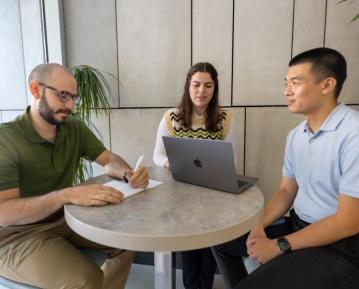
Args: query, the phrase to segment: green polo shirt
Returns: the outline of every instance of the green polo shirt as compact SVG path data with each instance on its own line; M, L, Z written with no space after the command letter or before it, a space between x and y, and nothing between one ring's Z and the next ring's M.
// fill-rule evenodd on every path
M21 197L38 196L49 192L67 187L72 186L77 168L81 157L93 161L106 149L103 145L84 123L72 116L69 116L63 125L57 127L57 133L56 142L53 144L42 138L33 127L29 118L29 106L26 112L19 116L12 122L5 123L0 125L0 191L13 188L19 188Z

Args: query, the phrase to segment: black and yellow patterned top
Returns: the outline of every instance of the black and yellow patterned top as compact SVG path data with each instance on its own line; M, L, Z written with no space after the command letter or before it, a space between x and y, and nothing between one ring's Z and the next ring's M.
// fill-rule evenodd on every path
M229 111L221 110L219 114L219 118L220 122L219 126L219 130L215 132L208 131L206 127L205 120L205 116L200 116L194 113L192 121L192 125L190 129L184 128L181 124L179 120L179 110L176 108L168 110L165 114L165 119L168 132L171 136L179 137L196 138L205 139L220 140L224 139L228 132L230 127L232 116Z

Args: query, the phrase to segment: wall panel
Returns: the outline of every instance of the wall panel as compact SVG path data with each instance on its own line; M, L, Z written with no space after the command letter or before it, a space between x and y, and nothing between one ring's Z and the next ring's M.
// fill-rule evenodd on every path
M324 42L325 11L326 0L318 0L314 1L310 0L300 0L295 2L294 24L293 39L293 56L299 53L312 48L318 47L322 47Z
M218 72L220 90L219 91L220 105L231 105L232 51L232 33L233 11L233 1L203 0L193 1L193 53L193 64L206 61L212 63L216 68Z
M290 113L285 107L269 108L247 108L246 137L245 171L247 175L259 177L258 186L262 191L267 202L273 191L277 189L282 175L282 171L286 139L288 132L305 119L297 114Z
M26 94L26 88L24 68L24 62L21 31L21 23L19 2L15 0L1 0L0 19L1 19L0 32L0 37L1 41L0 50L0 61L1 65L0 72L0 89L2 92L0 95L0 109L22 109L27 105Z
M120 101L121 107L155 107L172 106L176 104L182 94L186 75L191 63L191 0L117 0L117 7L119 79L121 83L120 92Z
M22 38L23 44L24 60L24 64L25 74L26 80L32 69L37 65L45 61L44 56L44 52L42 30L40 0L20 0L21 28ZM30 104L31 102L31 95L27 87L26 91L27 93L27 103Z
M243 174L244 172L244 155L245 135L244 133L245 129L245 112L244 114L245 109L243 108L228 108L228 110L232 112L234 123L236 130L236 143L234 143L235 148L233 147L235 151L236 153L237 151L236 158L237 162L236 166L236 170L238 174Z
M154 166L152 159L158 126L163 115L166 109L123 109L119 110L114 110L111 115L111 141L112 151L120 155L132 166L134 166L139 156L143 153L144 157L143 164L147 166Z
M267 105L284 104L283 92L283 81L287 68L287 64L290 59L291 53L292 19L293 1L283 0L262 1L260 0L236 0L235 5L234 34L234 53L233 82L233 101L235 105Z
M102 115L95 116L94 112L91 116L91 122L95 125L96 129L94 130L95 134L103 143L108 150L111 150L110 135L109 117ZM94 162L92 164L94 177L95 176L103 174L104 174L104 170L103 167Z
M336 0L328 0L327 16L326 35L325 46L339 50L346 58L348 65L348 76L347 81L344 85L340 100L341 100L347 103L359 103L358 85L359 81L359 32L359 20L350 24L350 20L359 12L359 1L348 1L344 3L338 4Z
M112 77L106 73L104 74L110 85L112 94L111 103L111 107L119 107L118 95L117 66L116 20L115 0L102 1L92 0L80 0L74 1L68 0L64 0L64 21L66 40L66 45L67 63L69 67L81 64L89 64L116 77Z

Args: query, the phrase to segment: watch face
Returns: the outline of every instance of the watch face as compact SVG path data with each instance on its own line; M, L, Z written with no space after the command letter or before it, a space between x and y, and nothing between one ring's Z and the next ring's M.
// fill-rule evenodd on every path
M291 247L288 241L284 238L279 238L277 241L278 246L282 252L287 253L291 252Z

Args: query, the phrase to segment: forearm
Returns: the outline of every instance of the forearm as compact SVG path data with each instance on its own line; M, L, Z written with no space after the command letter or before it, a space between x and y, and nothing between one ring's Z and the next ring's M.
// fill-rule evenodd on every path
M19 198L9 199L2 202L0 208L0 226L17 225L22 225L37 222L47 217L58 210L67 202L65 196L64 191L55 191L39 197Z
M265 208L259 223L265 228L272 224L273 222L284 215L290 208L292 204L292 202L288 200L279 194L274 193L273 197L270 200Z
M115 154L111 154L107 163L104 165L105 173L111 176L116 178L123 179L126 169L131 169L131 167L124 159L119 156Z
M281 217L286 213L288 212L294 202L295 194L286 192L287 191L279 190L277 192L273 193L272 197L265 208L262 216L259 222L259 224L265 228L272 224L274 221Z
M298 231L287 236L287 238L293 249L298 249L326 245L356 234L359 232L359 199L352 197L340 194L338 198L338 208L335 214L326 217Z
M164 167L166 163L168 160L168 159L167 155L162 154L158 153L154 153L153 158L154 163L158 166L163 167Z
M166 128L165 121L165 117L163 117L159 125L156 137L156 141L153 155L153 159L154 163L158 166L164 167L168 159L164 145L162 137L165 136L170 136Z
M358 230L357 226L353 226L351 222L347 222L335 214L331 216L327 217L300 230L294 233L287 235L286 237L289 243L291 244L292 250L302 249L304 248L322 246L330 244L350 236L357 234Z

